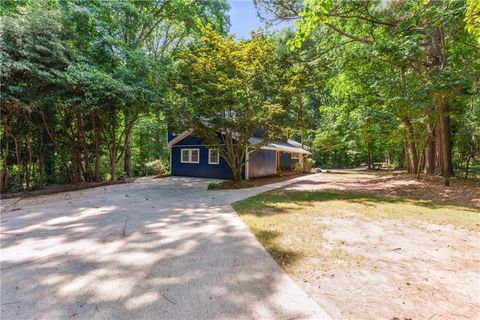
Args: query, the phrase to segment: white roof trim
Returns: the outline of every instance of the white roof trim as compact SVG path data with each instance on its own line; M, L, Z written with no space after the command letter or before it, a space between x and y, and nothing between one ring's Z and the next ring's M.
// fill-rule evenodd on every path
M260 147L260 149L265 150L271 150L278 151L277 148L270 146L266 145L268 146L264 146Z
M274 150L290 153L309 154L311 154L312 153L304 149L295 147L292 146L292 147L280 145L278 145L274 143L270 143L269 145L268 143L268 147L272 147L276 149Z
M289 153L306 154L311 154L311 152L301 148L284 146L282 145L278 145L274 143L270 143L270 144L263 146L260 147L260 149L265 150L271 150L285 152Z
M287 142L288 143L294 146L295 147L297 147L301 148L302 146L302 144L301 143L291 139L288 139Z
M192 133L192 130L187 130L183 132L169 142L168 141L167 148L170 149L174 146L172 145L174 145L187 137Z
M280 151L289 153L306 154L310 154L312 153L300 147L293 146L295 145L290 146L286 146L273 143L268 144L259 148L259 149ZM187 137L192 134L193 130L190 129L183 132L173 139L167 144L167 149L171 149L174 145ZM255 144L259 143L264 139L255 137L251 137L248 142ZM294 140L295 144L300 144ZM287 142L290 143L291 139Z

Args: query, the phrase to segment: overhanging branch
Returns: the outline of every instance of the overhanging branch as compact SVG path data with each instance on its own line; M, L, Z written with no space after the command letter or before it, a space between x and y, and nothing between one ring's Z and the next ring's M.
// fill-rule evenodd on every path
M372 40L367 39L356 36L348 33L329 23L326 23L325 25L338 33L354 41L361 42L366 44L373 45L375 42Z

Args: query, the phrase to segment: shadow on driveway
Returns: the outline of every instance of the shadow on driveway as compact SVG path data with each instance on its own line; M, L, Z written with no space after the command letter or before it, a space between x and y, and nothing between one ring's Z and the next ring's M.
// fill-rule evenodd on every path
M227 318L244 319L294 319L328 317L313 301L290 280L259 244L226 201L232 200L226 194L207 191L206 186L210 180L198 179L144 179L134 184L112 186L26 199L16 203L1 214L1 319L223 319Z

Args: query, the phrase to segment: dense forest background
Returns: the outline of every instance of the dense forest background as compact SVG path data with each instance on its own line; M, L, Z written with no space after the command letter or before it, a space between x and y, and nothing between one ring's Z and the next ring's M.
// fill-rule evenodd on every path
M1 18L0 60L1 64L1 167L0 192L38 189L48 185L108 180L141 175L163 174L168 171L168 152L165 148L167 128L182 130L200 116L237 105L238 125L261 125L270 129L272 137L294 138L311 147L316 165L323 167L346 167L357 166L402 168L415 175L440 175L447 181L452 174L480 173L480 5L475 1L402 1L254 0L259 15L267 24L296 19L295 31L285 30L269 33L259 30L248 41L229 38L228 2L221 0L91 1L36 0L0 2ZM249 103L249 112L241 122L242 101Z

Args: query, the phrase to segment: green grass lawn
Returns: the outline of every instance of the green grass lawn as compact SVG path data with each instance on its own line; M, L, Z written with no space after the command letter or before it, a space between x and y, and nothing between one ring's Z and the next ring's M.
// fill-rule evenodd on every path
M385 197L362 193L340 192L277 192L266 193L235 203L234 208L250 228L252 232L270 253L277 262L286 267L293 264L299 257L316 256L324 241L321 231L326 227L318 222L319 218L330 217L347 218L353 215L357 218L365 220L379 220L390 219L404 221L421 221L436 224L447 224L472 230L480 230L480 210L475 208L453 205L449 205L423 200L413 200L394 197ZM330 252L338 258L339 252ZM343 260L350 260L345 256Z

